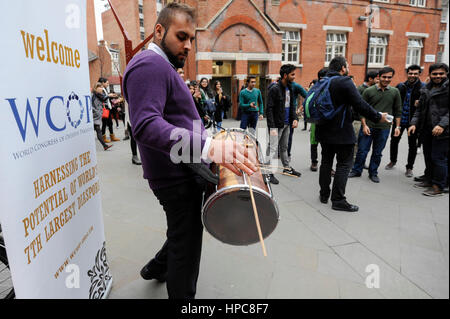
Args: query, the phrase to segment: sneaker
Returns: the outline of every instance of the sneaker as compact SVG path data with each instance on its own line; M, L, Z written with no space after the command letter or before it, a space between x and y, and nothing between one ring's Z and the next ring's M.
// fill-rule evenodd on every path
M376 183L380 183L380 180L378 176L376 175L369 175L369 179L373 182Z
M417 183L413 185L413 187L418 188L428 188L432 187L432 184L426 181L422 181L424 182Z
M105 147L104 145L104 150L106 151L114 145L106 145Z
M396 164L396 163L391 162L389 163L385 166L386 171L387 170L392 170Z
M283 170L282 174L295 177L300 177L301 175L301 173L296 171L291 167L289 168L287 168L283 169Z
M276 185L279 184L279 180L272 174L270 174L269 177L270 184L271 183Z
M310 167L310 170L314 172L318 170L318 164L316 163L312 163Z
M413 177L413 173L412 169L407 169L405 173L405 176L409 178Z
M358 173L354 171L351 171L348 176L348 178L359 177L361 177L361 173Z
M414 181L417 182L421 182L425 181L425 175L421 175L423 176L414 177Z
M433 186L422 193L422 194L426 196L433 197L441 196L443 195L443 191L436 185L431 185Z

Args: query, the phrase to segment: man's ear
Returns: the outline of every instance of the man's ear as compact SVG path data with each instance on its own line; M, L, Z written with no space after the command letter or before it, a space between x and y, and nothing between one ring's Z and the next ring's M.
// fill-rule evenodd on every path
M157 40L159 42L161 41L164 35L165 28L160 24L156 24L155 29L155 36L154 34L155 40Z

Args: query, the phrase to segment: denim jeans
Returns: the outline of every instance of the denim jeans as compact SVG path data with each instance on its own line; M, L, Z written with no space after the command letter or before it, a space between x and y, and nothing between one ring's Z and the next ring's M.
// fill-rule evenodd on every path
M385 147L388 137L389 137L390 129L382 129L370 128L371 135L368 136L364 134L362 129L360 130L358 146L358 150L355 161L352 171L361 174L366 160L367 154L369 153L372 143L372 155L370 160L369 169L369 176L378 176L378 168L380 164L382 156L382 153Z
M277 128L278 132L277 136L270 135L270 128L269 131L269 160L276 157L278 151L279 151L282 164L285 169L290 167L289 163L290 163L287 151L288 148L289 132L290 125L285 124L283 128Z
M241 117L240 129L246 129L250 126L253 130L253 132L256 131L256 128L259 116L259 113L255 111L250 111L252 112L242 112Z

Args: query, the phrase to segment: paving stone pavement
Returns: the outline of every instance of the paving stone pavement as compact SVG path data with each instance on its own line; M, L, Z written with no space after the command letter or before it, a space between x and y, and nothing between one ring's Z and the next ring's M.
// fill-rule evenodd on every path
M383 168L389 161L389 141L385 150L379 172L381 184L375 184L368 179L366 170L360 178L349 179L346 194L349 201L361 207L358 213L335 212L329 205L321 204L318 198L318 172L309 171L309 132L295 129L291 165L303 175L297 178L276 174L281 183L272 187L280 212L279 224L273 233L265 240L268 256L264 257L259 244L241 247L223 244L205 232L196 298L261 298L433 298L449 298L449 206L448 195L436 198L423 197L420 190L413 187L413 180L404 176L407 152L407 140L404 136L400 144L399 161L394 170L388 171ZM97 155L100 178L107 253L114 281L109 298L168 298L165 285L142 279L139 274L141 268L159 249L165 240L166 221L164 212L144 179L141 166L132 165L129 141L115 142L110 151L105 152L97 141ZM414 174L421 175L424 169L423 154L418 154ZM376 280L370 280L379 271L379 288L367 288L366 282L377 284ZM238 127L240 122L225 119L224 127ZM122 124L115 132L122 139L124 132ZM257 125L265 127L265 119Z

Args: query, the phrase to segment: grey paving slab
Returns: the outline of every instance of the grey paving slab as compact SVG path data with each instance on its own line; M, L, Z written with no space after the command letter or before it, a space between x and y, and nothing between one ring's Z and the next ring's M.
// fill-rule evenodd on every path
M271 236L265 239L268 256L264 258L260 244L240 247L223 244L205 232L203 238L203 248L197 298L429 298L448 298L449 236L449 219L448 196L431 199L421 195L420 190L413 188L414 182L403 175L407 148L406 138L400 142L399 163L393 171L383 170L389 159L387 147L378 173L382 182L376 185L367 178L367 170L362 178L350 179L347 185L347 198L361 207L359 213L334 212L330 205L321 204L318 199L319 185L319 173L309 171L309 132L295 130L291 165L303 174L299 179L276 173L281 183L272 187L280 212L279 224ZM97 149L107 253L114 280L110 298L167 298L166 285L140 279L139 270L159 249L165 240L166 220L164 212L142 177L142 167L131 164L131 154L128 140L114 143L110 151L105 153L97 141ZM381 288L367 289L365 267L370 264L380 265ZM420 176L424 170L423 158L420 154L416 162L415 174ZM226 119L224 127L237 127L239 122ZM122 124L116 135L123 137ZM265 121L261 121L258 126L265 127Z
M339 294L340 298L345 299L385 299L379 292L377 288L367 288L366 284L361 284L350 281L340 280L338 281L339 289Z
M285 207L295 216L324 241L328 246L332 246L355 242L355 239L348 235L347 233L337 226L327 218L322 215L319 211L303 201L297 201L295 202L290 202L285 204Z
M435 298L449 298L449 289L448 285L443 285L440 283L449 281L449 269L445 262L445 257L443 253L413 245L402 245L401 254L401 272L409 279L424 290L431 296Z
M334 247L337 254L348 263L362 276L365 278L373 272L366 272L367 267L370 265L376 265L379 269L379 288L377 288L380 294L386 298L430 298L432 297L423 290L386 263L376 255L360 244L357 243Z

